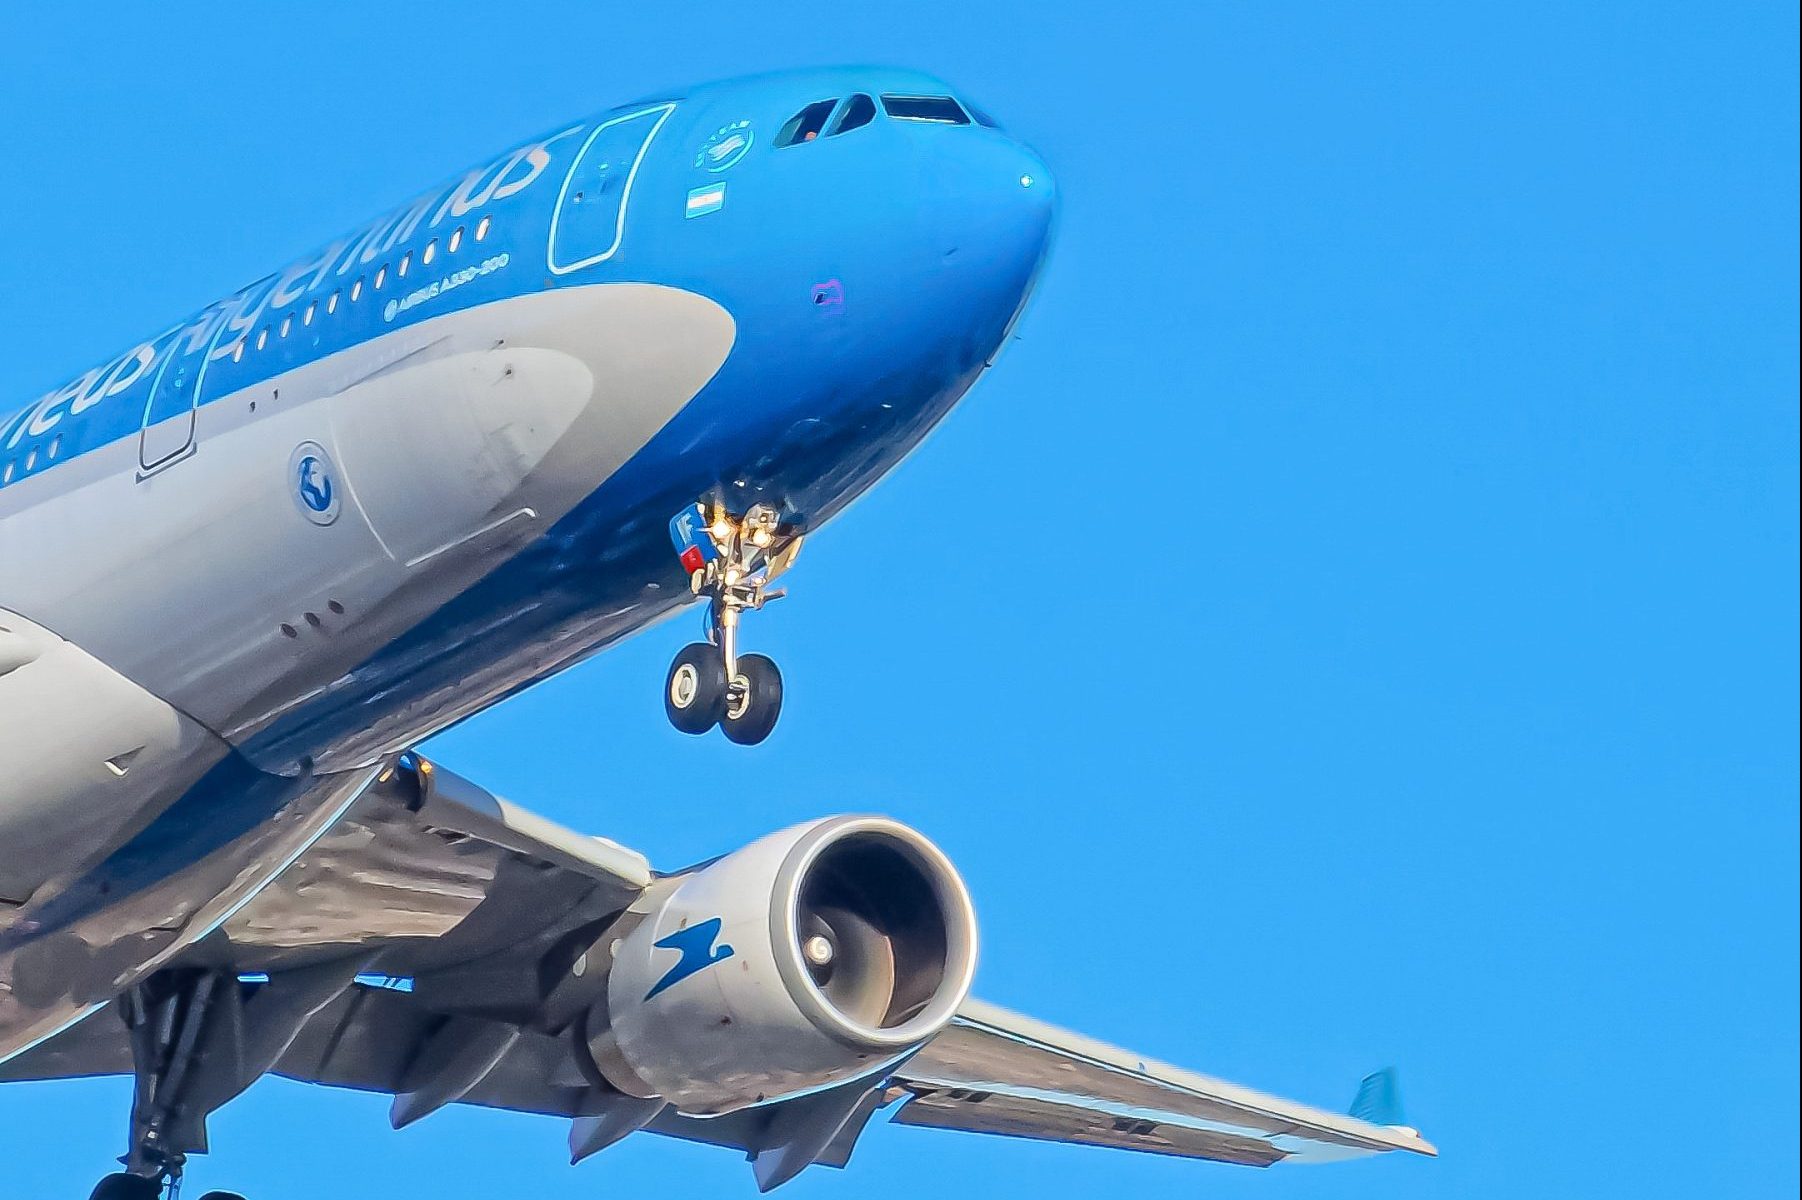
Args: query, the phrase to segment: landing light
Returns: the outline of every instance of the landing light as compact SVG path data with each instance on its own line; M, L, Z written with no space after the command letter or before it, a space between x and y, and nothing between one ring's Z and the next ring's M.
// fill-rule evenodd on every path
M1022 187L1029 188L1033 186L1035 181L1033 177L1029 174L1023 174L1019 181Z

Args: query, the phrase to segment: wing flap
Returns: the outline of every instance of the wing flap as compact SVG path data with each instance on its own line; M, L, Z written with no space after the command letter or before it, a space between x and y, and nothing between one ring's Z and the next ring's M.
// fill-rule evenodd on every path
M899 1124L1037 1140L1106 1147L1262 1167L1281 1161L1286 1155L1265 1140L1141 1117L1116 1116L1081 1104L1038 1097L989 1093L974 1103L967 1089L917 1091L892 1119Z
M1268 1165L1282 1160L1327 1161L1395 1150L1434 1155L1435 1149L1410 1128L1380 1125L1279 1098L1151 1060L974 1000L948 1029L895 1072L895 1080L911 1097L894 1118L899 1123L1153 1152L1250 1165Z

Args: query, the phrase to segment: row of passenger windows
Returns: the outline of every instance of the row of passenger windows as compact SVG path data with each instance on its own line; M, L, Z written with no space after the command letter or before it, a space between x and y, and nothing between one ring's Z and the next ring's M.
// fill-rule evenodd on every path
M23 459L15 459L7 462L0 469L0 486L10 483L18 475L28 473L36 468L40 459L39 449L35 447L27 451ZM63 444L63 434L57 433L43 450L42 460L46 466L58 457Z
M784 124L775 141L775 146L782 147L813 141L821 137L833 137L869 124L877 115L876 102L867 94L857 93L842 102L837 98L814 102L803 108ZM882 111L893 119L952 125L969 125L973 119L979 124L994 128L995 122L976 109L967 109L952 97L884 94L881 98Z
M272 341L288 338L297 323L304 328L359 301L366 292L380 292L387 284L391 268L384 264L376 270L367 287L363 278L357 279L346 292L336 290L325 301L312 300L298 316L292 312L260 329L252 343L248 336L238 339L231 356L233 363L242 362L250 345L260 352ZM42 466L47 466L58 458L63 446L63 435L59 432L41 449L35 446L0 466L0 487ZM456 254L468 240L479 244L487 240L492 230L492 219L484 215L471 231L461 226L444 239L443 254ZM440 256L440 241L434 237L418 255L421 266L432 265ZM404 279L412 270L415 254L408 250L394 266L394 275Z
M254 349L263 351L273 336L278 340L289 337L297 321L301 327L309 327L322 316L335 315L340 308L360 301L366 291L379 292L387 286L390 270L389 264L383 264L374 274L366 290L364 278L357 279L346 293L337 290L323 302L314 299L298 316L291 312L283 316L279 322L264 326L255 336ZM466 228L458 227L444 243L444 254L455 254L462 248L466 239ZM439 256L439 239L434 238L420 251L419 260L422 266L432 265ZM405 278L412 269L415 254L408 250L393 268L396 277ZM472 239L475 243L485 242L492 229L491 218L485 216L475 226ZM232 362L241 362L250 343L247 336L239 339L233 349Z

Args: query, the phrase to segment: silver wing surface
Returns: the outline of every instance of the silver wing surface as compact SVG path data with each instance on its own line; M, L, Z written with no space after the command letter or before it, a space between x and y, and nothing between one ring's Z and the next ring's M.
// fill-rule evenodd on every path
M210 982L200 994L216 1013L172 1111L196 1125L176 1132L204 1150L204 1117L264 1074L393 1095L393 1124L404 1125L453 1102L571 1118L571 1158L581 1158L638 1128L746 1152L766 1191L812 1164L842 1167L873 1115L887 1109L895 1123L1266 1166L1285 1161L1328 1161L1395 1150L1436 1153L1396 1112L1360 1109L1365 1119L1301 1105L1150 1060L976 1001L967 1001L950 1024L914 1053L846 1086L702 1120L615 1090L576 1051L586 1033L582 1023L611 963L592 960L620 920L660 879L641 856L610 842L565 830L416 758L389 773L287 871L176 964L187 978ZM133 994L0 1067L0 1082L133 1072L133 1031L145 1028L156 997Z
M979 1001L970 1001L953 1024L896 1072L895 1083L907 1092L896 1123L1141 1151L1258 1166L1284 1161L1324 1162L1399 1149L1433 1156L1437 1151L1410 1127L1380 1124L1307 1106L1144 1058Z

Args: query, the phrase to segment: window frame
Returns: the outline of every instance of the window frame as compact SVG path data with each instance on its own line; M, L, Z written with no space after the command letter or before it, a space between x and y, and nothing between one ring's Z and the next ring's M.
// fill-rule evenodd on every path
M869 93L855 92L843 100L821 136L831 138L873 124L882 111L875 98ZM852 108L859 100L868 105L868 114L855 124L848 124Z
M780 128L773 144L775 149L784 149L798 145L804 145L820 139L845 98L841 96L809 102L796 111ZM802 136L808 114L821 113L818 124L813 128L811 136Z
M891 119L927 124L937 124L951 126L966 126L973 123L970 114L956 98L951 96L904 93L885 93L878 98L885 116ZM956 119L946 116L935 116L918 113L898 112L891 105L898 104L904 107L910 103L942 105L949 111L956 113Z

